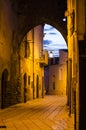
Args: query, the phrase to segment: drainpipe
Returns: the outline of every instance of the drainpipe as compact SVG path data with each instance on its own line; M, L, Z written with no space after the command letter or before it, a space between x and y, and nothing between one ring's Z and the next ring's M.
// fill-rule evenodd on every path
M34 95L34 28L32 29L32 33L33 45L33 100L35 98Z
M72 92L71 94L72 86L71 87L72 76L72 59L70 57L68 60L68 81L69 93L69 116L71 117L72 110L71 106L72 108L71 103L71 98L72 94L71 96Z

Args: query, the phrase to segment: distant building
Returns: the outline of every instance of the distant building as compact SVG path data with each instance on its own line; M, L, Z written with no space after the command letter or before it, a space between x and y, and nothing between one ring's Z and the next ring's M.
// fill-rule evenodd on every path
M66 95L66 91L67 77L67 50L63 50L65 49L61 50L60 51L60 57L49 58L49 64L46 68L45 66L45 80L46 94L55 94L62 95Z

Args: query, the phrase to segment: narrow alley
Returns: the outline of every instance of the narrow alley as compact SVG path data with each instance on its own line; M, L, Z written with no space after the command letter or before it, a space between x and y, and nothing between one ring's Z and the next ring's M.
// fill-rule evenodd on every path
M22 103L15 105L12 106L8 108L0 110L0 130L74 130L73 117L74 116L69 117L68 114L68 109L66 105L66 97L64 96L54 96L48 95L44 97L46 98L33 100L26 102L28 103Z

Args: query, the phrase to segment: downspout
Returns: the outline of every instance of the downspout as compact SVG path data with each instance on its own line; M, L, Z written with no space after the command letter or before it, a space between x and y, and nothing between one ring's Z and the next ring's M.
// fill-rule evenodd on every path
M32 29L32 33L33 45L33 100L35 98L34 95L34 28Z

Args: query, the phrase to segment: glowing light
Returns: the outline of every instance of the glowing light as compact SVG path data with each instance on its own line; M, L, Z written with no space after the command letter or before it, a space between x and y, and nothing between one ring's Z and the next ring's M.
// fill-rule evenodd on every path
M63 22L67 21L66 20L66 18L63 18Z
M54 52L50 51L49 56L51 58L53 58L53 53Z

